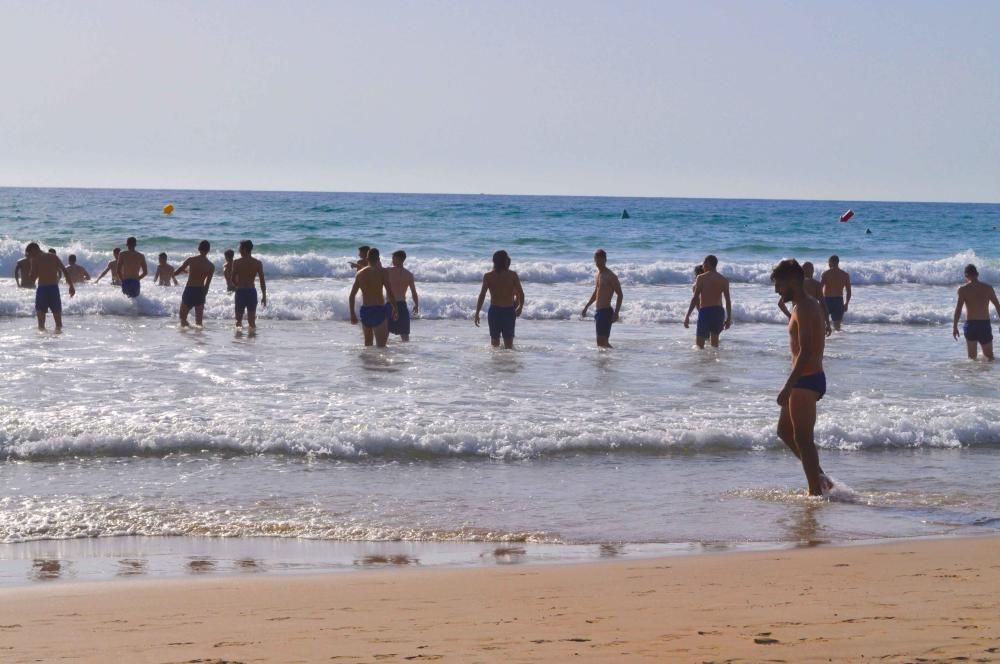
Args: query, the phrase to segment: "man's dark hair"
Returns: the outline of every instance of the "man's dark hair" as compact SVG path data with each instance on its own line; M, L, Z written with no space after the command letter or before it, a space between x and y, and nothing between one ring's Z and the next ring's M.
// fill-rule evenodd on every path
M128 237L126 241L126 245L129 247L134 247L137 243L137 241L135 237Z
M607 254L605 250L602 248L598 248L594 253L595 257L599 255L606 259L607 258Z
M69 254L68 259L69 263L72 264L76 262L77 258L75 254Z
M978 276L978 270L974 264L968 264L964 270L964 274L972 276Z
M694 273L697 277L698 276L704 273L704 266L701 264L694 266Z
M233 249L227 249L224 253L224 257L228 259L234 257L235 253Z
M26 246L25 253L31 253L34 251L40 251L40 248L38 244L33 241Z
M833 265L839 265L840 260L838 255L831 255L828 260L829 263Z
M376 248L373 247L368 250L366 257L370 264L380 260L380 251Z
M158 256L159 259L167 260L167 255L165 252L161 252Z
M57 252L55 248L49 248L48 251L48 253L55 255L57 254Z
M718 260L716 256L712 255L705 256L704 263L709 267L714 270L718 264Z
M359 247L358 248L358 252L360 257L367 257L368 253L371 248L367 245L363 245Z
M402 262L406 261L407 255L404 250L398 250L392 253L392 258L397 259L397 258Z
M498 250L492 255L492 260L495 270L500 271L508 269L510 264L510 258L505 250Z
M775 282L779 280L790 280L795 281L801 284L804 280L804 272L800 264L794 259L787 259L781 261L776 265L771 274L771 281Z
M245 251L248 253L252 251L253 247L253 244L251 240L242 240L239 244L239 249L241 253Z
M210 244L208 240L203 240L199 243L198 248L199 252L206 253L210 250Z
M121 251L120 247L115 247L113 250L113 254L116 258L120 253Z

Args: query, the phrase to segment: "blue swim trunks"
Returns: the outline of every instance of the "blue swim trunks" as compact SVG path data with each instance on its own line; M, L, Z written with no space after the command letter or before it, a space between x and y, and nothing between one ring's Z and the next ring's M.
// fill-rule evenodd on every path
M696 336L700 338L709 338L711 334L719 334L724 330L725 316L725 309L721 305L705 307L699 309L697 323Z
M61 297L59 288L57 284L38 286L36 290L35 307L36 311L43 312L51 311L53 314L61 313Z
M487 316L491 339L498 339L502 336L505 339L513 339L515 335L515 323L516 319L514 306L504 307L491 305Z
M382 324L387 319L387 310L386 305L370 305L360 307L360 319L363 326L369 328L375 328Z
M235 289L234 302L237 315L242 317L246 311L255 313L258 302L258 296L256 287L247 287L245 288L239 288Z
M385 311L388 322L388 329L390 333L403 336L409 336L410 332L410 313L406 301L396 302L396 306L398 317L396 321L392 320L392 312L390 303L385 304Z
M614 318L614 310L610 307L597 309L594 314L596 330L596 336L602 338L606 338L610 337L611 329Z
M818 393L817 401L823 398L826 391L826 381L825 372L820 372L800 377L792 387L810 390Z
M191 308L204 305L206 301L207 289L206 287L188 286L184 290L182 296L182 303L188 307Z
M832 321L839 322L844 318L845 311L844 306L844 299L841 297L825 297L825 302Z
M121 281L121 289L124 294L130 298L135 298L139 296L141 287L139 279L126 279Z
M966 321L964 325L964 335L967 341L977 342L981 344L988 344L992 343L993 339L991 324L990 320L974 320L970 321Z

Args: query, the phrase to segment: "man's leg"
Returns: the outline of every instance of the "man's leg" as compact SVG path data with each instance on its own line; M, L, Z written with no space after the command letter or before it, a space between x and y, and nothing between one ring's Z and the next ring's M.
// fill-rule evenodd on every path
M703 349L705 346L706 337L696 336L696 344L699 349Z
M609 337L602 337L598 336L597 339L597 346L603 348L611 348L609 341Z
M973 360L977 359L978 355L978 342L972 340L966 339L967 347L967 352L968 358Z
M822 495L823 485L821 477L822 473L814 440L814 429L816 418L816 408L817 394L811 390L797 388L793 388L788 403L788 410L792 425L795 444L799 451L799 457L806 475L809 488L809 494L816 496Z
M801 459L799 451L794 439L794 431L788 405L787 403L781 407L777 430L777 434L779 437L793 453L797 459Z
M719 333L713 332L711 333L710 342L712 347L717 348L719 347Z
M62 325L61 310L59 311L54 311L52 312L55 328L57 331L62 329Z
M235 304L235 326L238 328L242 328L242 324L243 316L245 308L240 306L239 304Z
M500 345L500 337L492 337L491 335L491 345L494 347L499 347Z
M994 361L994 356L992 346L992 342L993 341L981 344L984 356L990 361Z
M45 326L46 310L36 310L37 315L38 327L39 330L44 330Z
M188 318L189 308L187 304L182 301L179 312L180 322L181 327L189 327Z
M373 328L362 326L364 343L365 346L372 346L374 342Z
M387 321L384 321L374 328L374 334L377 347L386 347L389 334Z
M513 349L514 345L514 336L503 336L503 343L505 349Z
M251 329L255 329L256 325L256 307L252 306L247 308L247 317L248 327Z
M199 327L203 325L203 319L204 305L197 305L195 308L195 313L196 323Z

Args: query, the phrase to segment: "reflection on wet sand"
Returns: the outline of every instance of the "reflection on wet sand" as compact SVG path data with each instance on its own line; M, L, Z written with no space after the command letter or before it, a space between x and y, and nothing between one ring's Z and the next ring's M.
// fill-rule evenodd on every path
M404 368L398 365L394 359L388 356L384 349L377 349L373 347L366 347L359 355L363 369L371 371L388 372L398 372Z
M365 556L359 560L355 560L354 564L367 566L378 565L397 565L402 566L419 564L419 559L403 554L392 555L390 556L376 554Z
M812 503L810 504L802 505L800 510L789 516L789 539L798 543L799 547L814 547L829 542L821 536L821 529L816 517L818 509L822 507L823 503Z
M235 561L235 564L238 570L242 572L263 572L266 568L262 562L252 558L243 558Z
M35 581L45 581L58 579L65 575L69 572L69 564L57 559L34 559L31 572L29 578Z
M192 574L199 574L213 572L216 568L216 561L207 557L193 557L189 560L188 567L188 572Z
M117 576L136 576L145 574L147 570L147 561L140 559L122 559L118 561Z
M601 543L599 549L599 557L606 558L618 557L623 555L623 549L624 547L622 543Z
M497 564L517 564L522 562L526 553L525 549L521 547L497 547L492 551L492 555Z

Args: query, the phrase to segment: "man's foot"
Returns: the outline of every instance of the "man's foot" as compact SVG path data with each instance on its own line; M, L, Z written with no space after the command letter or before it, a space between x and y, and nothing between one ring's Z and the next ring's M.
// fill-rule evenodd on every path
M819 479L822 493L825 494L829 493L834 487L834 482L825 474L821 472Z

